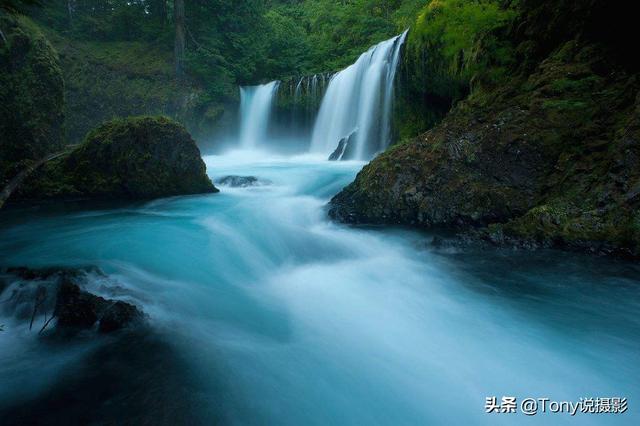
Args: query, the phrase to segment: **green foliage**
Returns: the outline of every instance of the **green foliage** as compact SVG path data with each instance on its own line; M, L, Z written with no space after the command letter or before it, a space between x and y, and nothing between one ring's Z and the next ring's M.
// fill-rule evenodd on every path
M598 76L592 75L585 78L579 79L574 79L564 78L555 80L551 85L551 87L554 91L559 93L571 91L572 92L581 92L583 93L592 90L594 86L598 85L602 79Z
M372 45L397 33L398 29L393 20L393 13L403 2L398 0L355 0L347 2L339 2L328 0L308 0L302 3L302 18L307 30L307 34L311 50L309 54L310 65L309 72L337 70L350 64L365 50Z
M512 21L516 15L515 9L502 7L498 0L432 0L420 10L414 29L409 38L408 49L415 65L417 75L431 74L437 76L431 78L436 81L435 89L437 94L455 99L463 98L465 90L460 88L468 85L474 75L483 72L493 73L493 79L500 78L500 71L487 69L491 66L508 65L513 59L513 48L503 43L494 35L495 31Z
M20 167L24 166L23 162L39 158L58 149L62 143L63 129L63 81L56 52L31 20L25 16L10 14L0 10L0 27L3 37L0 42L0 183L14 175Z
M167 36L170 40L170 28L166 7L168 3L164 0L50 0L31 12L39 21L76 39L111 41L142 40L152 41Z
M99 41L77 40L62 36L57 32L49 31L48 37L59 52L66 82L65 86L66 100L64 109L67 117L66 128L67 142L76 143L81 141L89 130L114 117L124 117L141 113L156 114L169 114L175 117L183 117L184 111L193 107L183 101L184 92L192 92L191 87L180 87L174 78L172 62L172 53L160 45L156 45L141 41ZM193 98L197 99L197 91L193 91Z
M415 31L411 34L414 40L421 40L426 46L437 46L440 54L456 71L465 64L456 63L471 56L472 50L480 38L514 18L516 13L512 10L501 8L497 0L432 0L421 11L416 22Z
M514 47L501 35L517 15L517 2L510 2L508 8L502 0L431 0L420 2L407 2L397 11L412 14L413 20L404 56L403 70L400 74L402 90L400 97L400 104L397 121L400 135L404 138L414 136L432 126L458 101L470 94L472 82L477 86L498 84L505 80L514 61ZM408 20L406 14L403 21L398 18L400 23Z
M567 99L554 99L552 100L546 100L542 103L543 108L560 110L563 111L580 110L584 110L590 106L584 102L579 100Z
M42 2L39 0L0 0L0 8L3 9L14 12L15 11L22 11L31 6L39 6Z
M411 24L425 0L352 0L346 1L324 0L239 0L193 0L186 2L187 58L188 73L209 88L214 96L230 92L230 87L238 83L254 83L263 80L339 69L346 66L370 46L397 33ZM173 35L172 0L74 0L69 10L67 0L53 0L40 10L33 12L39 21L76 40L95 41L144 41L162 44L170 52Z
M398 132L404 139L436 123L453 102L466 96L473 75L483 75L483 80L498 81L505 77L504 66L512 60L512 48L501 44L491 33L514 17L513 9L499 6L498 0L247 0L191 0L186 3L186 53L185 62L188 84L203 89L193 107L207 116L220 116L206 111L237 100L237 85L258 83L274 79L342 69L352 63L367 48L408 28L412 28L407 48L408 60L404 65L402 99L397 115L401 118ZM58 47L64 51L69 44L81 47L89 61L77 58L82 67L65 60L73 70L69 84L97 99L112 98L111 91L129 102L104 102L97 109L78 105L77 112L85 115L112 105L153 105L136 112L159 113L164 110L175 117L180 118L166 107L177 104L165 89L175 92L175 84L164 81L172 78L174 29L172 20L173 0L73 0L54 0L32 13L37 19L62 37ZM99 114L101 120L116 116L126 116L135 112L108 108ZM83 76L94 64L104 64L94 78ZM90 125L73 132L73 139L77 141L96 120L86 120ZM146 92L160 94L160 100L148 101ZM102 71L114 71L107 78ZM122 79L115 74L127 74Z
M283 76L301 74L305 72L309 67L307 55L309 51L309 43L307 39L307 35L297 19L297 14L283 7L279 7L268 10L264 16L266 21L267 31L265 35L268 40L266 44L265 66L264 71L265 75Z

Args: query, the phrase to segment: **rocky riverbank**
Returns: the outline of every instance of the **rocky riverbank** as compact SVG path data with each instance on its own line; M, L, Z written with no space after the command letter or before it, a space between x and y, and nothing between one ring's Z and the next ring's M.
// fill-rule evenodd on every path
M521 62L514 77L498 86L480 87L456 106L438 126L410 141L394 146L363 169L354 181L331 201L329 214L335 219L349 223L403 224L422 228L451 227L463 234L495 243L530 247L551 246L636 257L640 254L640 81L637 68L620 58L618 45L592 28L591 15L564 16L544 19L544 11L526 2L519 23L505 36L527 60ZM572 9L564 4L552 13L569 13ZM594 9L602 2L592 1Z

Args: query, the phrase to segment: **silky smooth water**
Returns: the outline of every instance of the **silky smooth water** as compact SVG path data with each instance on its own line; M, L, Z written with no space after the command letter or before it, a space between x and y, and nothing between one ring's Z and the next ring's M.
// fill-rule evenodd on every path
M276 95L280 83L276 80L266 84L255 86L246 86L240 87L240 123L239 140L240 146L244 149L249 149L256 148L258 144L267 140L270 121Z
M311 143L311 152L321 153L327 156L335 150L340 140L355 132L354 158L363 160L372 158L374 154L383 151L390 143L390 125L395 77L400 57L400 52L407 35L406 30L403 34L377 44L361 55L355 63L332 76L315 122Z
M187 418L191 424L355 425L480 424L636 424L640 419L640 325L639 268L635 264L557 252L437 250L428 245L431 236L401 229L355 228L329 222L325 206L329 199L352 180L364 163L322 161L311 157L269 158L266 154L238 154L206 158L209 174L215 178L229 174L254 175L272 184L240 189L221 187L221 194L170 198L132 205L52 211L51 207L4 212L0 217L0 266L97 265L121 284L119 290L108 294L138 303L149 316L149 322L161 345L130 335L82 339L64 345L44 342L28 331L27 325L10 317L0 317L6 331L0 332L0 416L18 407L66 420L100 421L134 414L155 425ZM573 401L583 397L628 397L630 411L620 416L551 414L535 416L484 414L485 397L491 396L542 397ZM108 292L97 283L94 291Z

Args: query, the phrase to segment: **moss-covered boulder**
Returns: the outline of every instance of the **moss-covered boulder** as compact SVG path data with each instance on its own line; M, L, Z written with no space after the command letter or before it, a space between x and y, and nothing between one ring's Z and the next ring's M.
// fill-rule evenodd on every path
M617 49L586 30L580 33L559 33L550 47L545 34L530 32L545 48L536 48L536 54L548 53L533 69L523 68L500 86L482 88L457 105L438 126L413 140L393 147L366 166L352 183L331 201L330 216L346 222L407 224L422 227L453 227L496 243L511 243L526 246L553 246L640 257L640 75L636 67L619 60ZM535 26L548 22L536 20L531 25Z
M136 117L108 122L89 133L84 142L67 155L48 163L28 180L19 191L15 198L32 200L51 199L145 199L177 195L218 192L206 174L206 168L196 144L183 126L165 117Z
M34 23L24 16L14 15L0 10L0 30L4 36L0 38L0 186L4 184L31 161L42 157L59 149L62 145L64 114L64 86L56 52Z

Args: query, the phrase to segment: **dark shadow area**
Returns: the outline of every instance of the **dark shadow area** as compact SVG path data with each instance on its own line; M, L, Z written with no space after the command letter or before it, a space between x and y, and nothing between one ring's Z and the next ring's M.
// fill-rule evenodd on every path
M209 425L223 423L223 417L216 414L217 408L214 401L199 401L200 392L190 370L177 351L159 335L138 330L121 334L89 355L80 365L38 398L18 403L8 407L0 407L0 417L4 426L21 425L56 425L87 424L150 425L205 424Z

